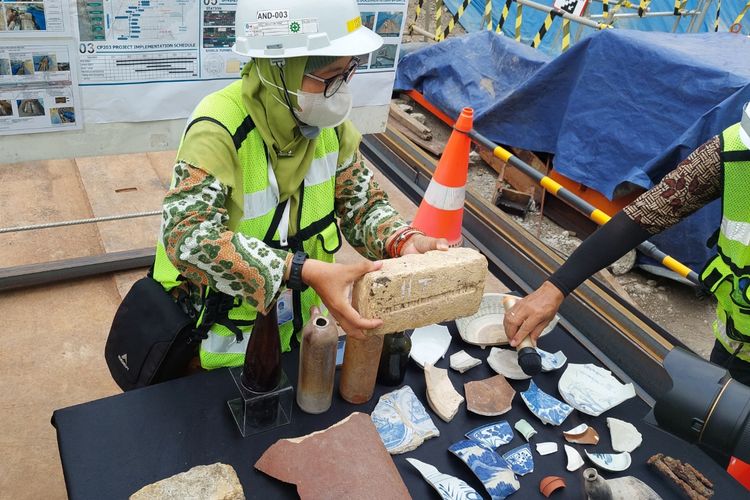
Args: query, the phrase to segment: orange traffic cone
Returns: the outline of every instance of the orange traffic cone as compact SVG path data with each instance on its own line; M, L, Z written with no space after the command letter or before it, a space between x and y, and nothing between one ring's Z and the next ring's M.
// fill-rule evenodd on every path
M461 230L471 141L468 135L473 125L473 109L468 107L463 109L456 123L418 210L412 226L429 236L439 238L445 238L450 246L458 246L462 241Z

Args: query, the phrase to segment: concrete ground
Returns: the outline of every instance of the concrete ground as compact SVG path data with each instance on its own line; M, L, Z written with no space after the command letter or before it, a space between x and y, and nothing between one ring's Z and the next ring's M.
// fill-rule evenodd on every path
M55 432L49 421L54 410L117 394L120 390L111 379L103 358L104 346L114 312L134 281L144 276L146 269L0 293L0 315L3 319L0 338L0 499L65 499L66 495ZM2 227L54 222L158 209L169 181L174 152L38 162L0 166L0 211L3 215ZM7 267L148 247L154 244L158 228L158 216L138 219L5 234L0 235L0 262ZM377 172L377 178L390 196L392 204L410 221L417 208ZM338 256L339 262L354 262L361 257L346 244ZM486 291L501 292L508 290L495 279L489 279Z

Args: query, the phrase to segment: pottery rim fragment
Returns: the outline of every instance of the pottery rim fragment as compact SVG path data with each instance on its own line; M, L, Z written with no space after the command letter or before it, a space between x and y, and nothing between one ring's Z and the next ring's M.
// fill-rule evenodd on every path
M546 476L540 481L539 490L545 497L549 498L552 493L559 489L567 487L563 478L556 476Z

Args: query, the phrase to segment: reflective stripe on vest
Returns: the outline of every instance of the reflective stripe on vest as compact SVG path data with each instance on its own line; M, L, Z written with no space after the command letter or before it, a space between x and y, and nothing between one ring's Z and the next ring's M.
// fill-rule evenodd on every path
M745 246L750 246L750 223L748 222L734 221L727 218L723 217L720 230L727 239L741 244ZM749 204L750 200L748 200Z

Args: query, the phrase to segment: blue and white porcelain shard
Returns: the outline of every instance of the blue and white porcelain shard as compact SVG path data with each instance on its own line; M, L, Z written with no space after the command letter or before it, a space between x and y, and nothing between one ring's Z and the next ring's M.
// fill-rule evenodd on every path
M615 472L625 471L631 464L632 459L628 452L624 452L616 454L594 453L590 453L586 450L584 450L589 460L597 466L603 469Z
M573 410L573 408L540 390L532 380L527 391L521 393L522 398L525 403L531 412L540 419L543 423L553 425L561 425Z
M404 453L415 449L426 440L441 435L422 404L409 386L405 386L400 389L386 394L381 397L371 415L372 420L387 450L392 454Z
M544 372L548 372L556 370L564 366L567 361L567 357L563 353L562 351L558 351L554 353L551 353L538 348L535 349L541 355L542 371Z
M521 476L534 471L534 462L530 446L528 444L524 444L502 455L502 457L510 466L514 473Z
M413 458L407 458L406 460L419 471L422 476L438 493L443 500L481 500L482 498L480 494L463 480L443 473L433 466Z
M409 355L420 367L424 368L425 364L434 364L445 355L450 345L451 339L451 335L447 327L435 324L424 327L415 329L411 336L412 347Z
M598 416L622 402L635 396L635 391L632 384L622 384L607 370L591 364L579 364L569 363L565 371L560 378L558 384L558 389L561 395L566 402L583 413L593 416Z
M500 374L509 379L520 380L525 380L532 377L524 373L518 363L518 356L516 350L505 349L493 347L488 355L487 362L496 373Z
M492 500L502 500L518 490L520 485L509 465L502 457L491 449L477 442L466 440L462 440L450 446L448 450L465 462L483 484Z
M465 436L471 440L481 443L493 449L512 441L514 434L512 429L508 422L504 420L478 427L466 433Z

